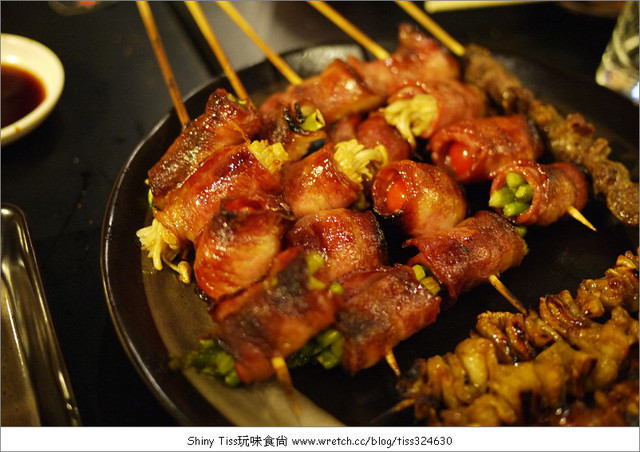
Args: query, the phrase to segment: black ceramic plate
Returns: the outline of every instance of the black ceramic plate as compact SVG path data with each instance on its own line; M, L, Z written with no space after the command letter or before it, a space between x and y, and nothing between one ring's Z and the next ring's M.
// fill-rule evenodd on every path
M180 132L179 122L173 112L164 117L139 145L125 164L114 186L103 224L102 270L109 309L123 345L145 382L179 423L193 425L235 424L242 425L363 425L412 423L411 416L379 417L398 401L393 374L384 362L351 378L339 368L329 371L310 366L294 370L292 376L304 414L297 420L276 383L268 382L247 388L229 389L212 379L190 373L183 374L169 371L168 353L188 349L210 325L203 303L196 296L192 286L181 284L169 271L155 272L141 252L135 232L149 221L147 201L146 172L157 161ZM500 278L527 306L535 307L540 296L569 288L573 293L582 279L599 277L614 263L617 255L638 247L638 230L623 226L613 218L601 200L591 200L583 211L599 231L595 233L574 221L563 221L544 228L530 228L526 238L530 251L521 266L506 271ZM609 140L615 157L629 166L635 181L638 175L638 110L628 101L588 80L565 74L513 57L499 56L499 60L542 100L552 103L563 113L579 111L596 126L597 134ZM442 312L437 322L401 344L394 350L401 368L407 371L415 358L451 352L455 345L468 336L478 314L487 310L513 310L491 286L481 286L462 296L454 306ZM350 54L363 57L360 47L352 45L331 45L311 48L289 54L286 59L296 72L304 77L317 73L335 58ZM281 78L267 62L241 72L240 77L258 106L266 95L285 86ZM230 88L224 78L212 82L188 97L186 103L192 118L202 112L208 95L217 87ZM471 205L486 204L488 187L480 185L466 189Z

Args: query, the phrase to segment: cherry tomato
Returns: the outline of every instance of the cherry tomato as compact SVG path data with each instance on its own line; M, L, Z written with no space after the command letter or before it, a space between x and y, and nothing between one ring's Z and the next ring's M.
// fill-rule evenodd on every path
M450 145L448 154L450 166L456 174L463 175L471 169L474 160L472 155L465 145L459 142L454 142Z
M406 185L402 179L397 179L392 182L388 189L387 194L387 206L391 211L396 212L402 209L406 201L407 195Z

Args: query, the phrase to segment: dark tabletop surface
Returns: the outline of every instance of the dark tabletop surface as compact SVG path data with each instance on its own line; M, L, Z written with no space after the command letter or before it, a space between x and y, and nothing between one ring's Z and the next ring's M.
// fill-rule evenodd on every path
M86 14L62 15L48 2L1 2L1 32L26 36L47 45L60 57L66 73L65 88L56 109L36 131L1 150L1 201L17 205L27 217L51 313L84 425L111 426L176 425L176 421L166 413L134 369L118 339L106 305L100 267L101 228L107 202L118 173L134 147L173 106L134 2L110 2ZM592 80L616 19L575 13L553 1L433 14L433 18L463 44L475 42L501 52L513 53ZM349 38L304 2L238 2L238 8L278 53L322 42L349 42ZM151 5L181 92L187 96L221 71L181 3L159 2ZM411 19L392 2L332 2L333 6L376 41L394 43L398 22ZM236 70L262 61L262 55L214 4L205 4L204 9Z

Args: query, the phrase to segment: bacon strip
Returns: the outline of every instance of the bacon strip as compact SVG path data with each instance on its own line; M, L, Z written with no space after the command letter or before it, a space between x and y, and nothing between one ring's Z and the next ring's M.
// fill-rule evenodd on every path
M432 161L436 164L447 168L459 182L466 183L489 181L498 170L516 160L535 160L542 154L543 145L538 135L529 124L523 115L512 115L477 118L458 122L442 128L432 136L427 147L431 154ZM467 151L474 161L468 170L461 174L456 173L451 167L449 151L453 143L460 143L465 146Z
M461 293L487 281L491 275L498 275L509 268L520 264L525 254L524 243L514 226L507 220L494 212L480 211L472 217L467 218L453 228L434 232L407 240L403 246L416 246L420 252L408 261L408 265L423 264L429 269L436 279L447 287L450 297L455 300Z
M224 201L220 210L203 230L195 244L194 273L199 286L213 300L232 295L260 279L267 273L275 256L281 251L283 236L290 224L284 208L276 209L269 209L269 201L253 198L235 198Z
M566 214L568 208L572 206L581 211L588 199L588 187L585 177L575 165L567 162L559 162L547 165L543 165L536 162L527 160L517 162L500 170L492 182L491 194L505 185L508 172L515 172L522 175L533 189L534 193L530 208L515 218L519 224L528 225L534 224L545 225L553 223Z
M373 213L369 211L363 212L356 212L346 209L333 209L307 215L298 220L286 236L286 242L287 246L301 247L306 250L318 252L325 260L325 265L313 275L322 281L329 282L334 281L351 271L359 269L376 267L387 263L387 255L386 242L383 234Z
M320 149L299 161L285 165L282 170L282 185L284 189L284 196L294 214L298 218L317 211L346 207L356 200L361 189L359 185L352 181L343 173L339 170L333 157L334 147L332 143L328 143Z
M246 144L225 147L219 150L200 165L196 171L180 186L170 192L165 199L164 209L154 211L154 217L176 236L183 243L194 242L204 227L218 211L221 201L226 198L259 193L266 194L278 194L281 190L279 182L257 159L249 150Z
M441 80L429 80L405 87L392 95L388 100L389 104L399 100L412 98L420 94L427 94L433 96L437 105L437 112L429 128L419 136L425 139L431 137L435 132L443 127L460 121L482 116L487 112L488 102L485 94L477 86L465 84L455 79L443 79Z
M450 228L454 226L465 218L467 209L467 204L460 186L441 168L424 163L420 163L409 160L401 160L389 164L381 169L376 175L372 184L371 195L374 211L385 218L395 216L405 232L411 236L418 236L433 231Z
M239 144L249 140L260 131L261 121L254 107L248 103L241 104L231 98L225 89L217 89L209 98L207 102L205 112L194 120L186 127L161 158L148 172L149 184L157 207L164 207L164 198L168 192L180 185L194 172L198 165L222 147Z
M309 287L309 276L304 252L299 248L290 248L277 255L270 273L264 281L253 284L239 295L220 304L212 313L212 318L219 324L218 337L224 349L233 356L237 373L242 382L249 383L263 380L275 373L270 360L275 357L285 358L305 345L313 336L333 323L336 311L343 305L342 297L327 289L313 289Z
M336 315L336 325L346 339L343 347L342 366L352 375L361 370L372 366L381 360L397 344L435 321L439 311L441 298L433 295L416 280L413 270L409 266L397 265L393 267L381 267L370 270L360 270L347 275L341 282L344 292L345 305Z
M433 39L414 26L406 23L400 25L398 38L399 46L394 54L385 59L368 62L361 61L352 56L347 59L347 63L361 76L367 86L375 93L387 98L404 86L423 81L438 79L458 79L460 75L460 68L455 59L449 54Z

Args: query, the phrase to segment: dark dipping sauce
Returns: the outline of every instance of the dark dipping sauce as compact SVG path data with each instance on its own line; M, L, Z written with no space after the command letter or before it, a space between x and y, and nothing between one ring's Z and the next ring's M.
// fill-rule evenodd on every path
M21 68L8 64L1 64L1 127L3 128L17 121L31 112L44 100L45 94L45 89L43 83L33 74Z

